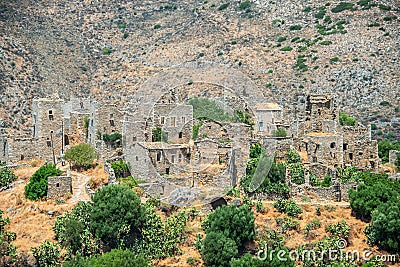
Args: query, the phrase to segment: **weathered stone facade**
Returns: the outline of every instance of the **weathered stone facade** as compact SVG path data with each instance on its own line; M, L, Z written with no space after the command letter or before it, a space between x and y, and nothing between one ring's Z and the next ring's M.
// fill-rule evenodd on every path
M397 157L400 153L400 151L394 150L390 150L389 153L389 163L394 164L396 163L397 159Z
M59 199L67 196L71 194L72 194L72 178L67 176L58 176L54 177L48 177L48 188L47 199Z

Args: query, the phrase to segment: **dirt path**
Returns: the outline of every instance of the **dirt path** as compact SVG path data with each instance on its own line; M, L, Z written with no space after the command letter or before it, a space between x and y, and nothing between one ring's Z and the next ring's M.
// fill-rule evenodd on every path
M70 200L69 201L70 204L76 203L80 201L88 201L91 199L90 198L86 191L85 187L87 183L90 179L91 178L87 176L79 173L73 172L71 172L72 182L73 194Z

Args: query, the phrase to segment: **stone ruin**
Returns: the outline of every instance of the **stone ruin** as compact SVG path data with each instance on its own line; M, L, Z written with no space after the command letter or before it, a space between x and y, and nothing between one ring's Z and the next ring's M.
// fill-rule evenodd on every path
M60 199L72 194L72 178L68 176L57 176L53 177L48 177L48 186L47 199Z

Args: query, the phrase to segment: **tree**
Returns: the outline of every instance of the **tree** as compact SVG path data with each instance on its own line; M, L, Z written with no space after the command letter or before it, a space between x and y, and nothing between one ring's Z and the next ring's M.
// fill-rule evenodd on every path
M110 185L104 187L97 191L93 197L93 206L90 218L90 227L92 232L104 243L111 248L117 248L126 246L132 243L134 239L139 233L139 227L142 226L144 213L138 196L131 190L128 187L120 185Z
M302 160L299 154L296 150L291 149L287 151L286 156L286 162L290 164L291 163L301 163L302 161Z
M101 135L101 132L100 134L100 138L102 135L102 138L105 143L113 148L115 148L121 145L122 136L121 133L117 132L115 132L111 134L105 134Z
M94 147L93 147L89 144L80 144L76 146L75 146L65 152L64 159L73 163L76 167L81 168L87 169L93 166L94 161L98 156L95 151Z
M58 216L53 228L56 235L56 238L59 242L67 251L69 255L92 256L98 254L100 251L100 243L99 239L94 237L90 230L90 216L92 209L92 202L79 202L73 209L71 213L67 212L60 216Z
M350 205L354 214L355 214L357 218L367 221L371 220L371 213L379 206L393 199L397 198L399 194L391 185L391 181L384 182L379 180L372 184L366 183L361 184L357 187L357 191L350 189L349 194Z
M372 217L371 224L365 228L365 232L367 236L368 243L371 245L378 245L381 249L396 253L400 253L400 202L397 200L393 200L382 204L377 207L377 209L372 212Z
M339 112L339 121L340 125L345 126L356 126L357 124L356 119L343 112Z
M237 246L240 248L244 245L244 242L253 240L255 236L254 223L254 214L250 211L248 206L244 205L239 207L235 206L226 206L218 207L214 212L209 214L204 224L206 234L217 232L221 232L227 237L235 241Z
M152 131L152 140L155 142L166 142L168 141L168 137L167 133L162 130L162 128L158 127Z
M381 140L378 144L378 154L380 158L381 158L383 163L387 163L389 160L389 151L392 150L399 150L400 152L400 143L397 141L391 142L387 140Z
M41 167L34 173L30 179L30 181L25 188L25 197L28 199L37 200L46 196L47 194L47 185L48 187L47 178L49 177L62 175L62 171L58 169L55 165L51 164L48 164Z
M38 260L39 267L52 267L59 266L60 263L59 258L61 250L58 244L56 243L52 243L48 240L43 243L43 244L36 248L31 248L34 257Z
M201 252L202 258L207 266L214 267L228 267L231 259L238 254L238 248L234 240L226 236L221 232L212 232L207 234L203 242L203 246Z
M228 113L215 101L211 99L205 98L199 98L195 97L188 100L189 104L193 106L193 114L196 119L205 120L210 120L223 122L228 121L234 122L238 120L237 118L236 118L232 115Z
M13 182L17 179L17 177L10 169L6 167L2 167L0 170L0 187L6 186Z

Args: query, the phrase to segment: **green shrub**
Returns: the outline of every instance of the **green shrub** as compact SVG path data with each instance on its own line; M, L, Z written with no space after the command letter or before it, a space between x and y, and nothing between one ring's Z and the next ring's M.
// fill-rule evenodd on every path
M249 0L245 0L247 1L242 2L239 7L241 9L246 9L250 7L251 3Z
M205 98L199 98L195 97L188 100L189 104L193 106L193 114L196 119L205 120L207 119L222 122L237 122L236 118L232 115L228 113L215 101L211 99Z
M285 36L281 36L283 37L279 37L277 41L279 42L283 42L287 40L287 37Z
M119 161L111 162L111 166L114 172L117 179L120 178L124 178L129 176L130 174L129 167L130 166L121 159L117 160Z
M306 236L310 236L309 235L311 231L317 229L321 227L321 224L319 219L313 219L311 222L306 224L304 229L304 233Z
M160 29L161 27L161 25L159 24L155 24L157 25L154 25L153 29Z
M286 47L283 47L279 50L282 51L292 51L293 49L293 48L289 46L284 46Z
M338 57L334 57L329 60L332 62L336 62L340 61Z
M98 156L95 151L94 147L89 144L80 144L78 145L73 147L67 150L64 156L64 159L72 163L75 167L87 169L93 166L94 161Z
M386 101L381 101L379 105L384 106L390 106L390 102Z
M111 54L113 51L111 49L105 48L102 50L102 54L105 55Z
M275 209L276 209L280 212L285 213L290 216L293 217L297 216L297 215L302 213L302 211L301 207L296 204L293 200L288 200L281 198L279 198L273 205Z
M390 11L392 9L390 8L392 7L388 6L382 4L380 4L378 5L379 9L386 11Z
M193 126L193 128L192 139L195 140L199 137L198 136L199 130L202 125L202 123L200 123Z
M111 134L105 134L101 135L102 137L102 139L107 145L112 147L115 148L121 145L122 136L121 133L117 132L115 132Z
M345 2L340 2L338 5L331 9L331 10L333 13L337 13L341 12L345 10L354 10L354 5L353 3Z
M286 154L285 159L286 157L286 162L289 163L301 163L302 161L302 160L299 154L296 150L292 149L290 149Z
M94 267L111 267L115 266L122 267L150 267L151 265L149 261L142 255L137 255L133 252L129 250L124 250L114 249L102 255L101 257L95 258L90 261L90 265Z
M0 167L0 187L2 187L7 186L13 182L17 179L17 177L10 169L6 167L2 167L1 169Z
M326 177L325 175L323 182L321 183L321 187L327 187L325 188L332 186L332 177L328 175Z
M368 221L371 219L371 214L373 210L384 203L394 199L398 198L399 194L395 187L393 182L386 178L381 178L378 180L373 179L372 182L366 181L357 186L357 191L350 189L349 194L350 205L354 214L355 214L357 218Z
M207 266L214 267L228 267L231 259L238 254L238 248L234 240L230 238L225 236L222 232L212 232L207 234L204 240L203 247L201 251L202 258Z
M117 185L108 185L97 191L93 197L93 206L90 218L90 225L91 231L94 235L111 248L115 248L122 247L132 242L134 238L139 232L139 227L142 225L144 217L142 208L139 197L131 190L125 186Z
M58 244L56 243L52 243L49 241L45 241L43 244L36 248L32 248L31 250L38 263L40 267L52 267L59 266L60 262L59 258L61 250Z
M119 29L125 29L126 27L126 23L119 23L118 26Z
M0 264L4 258L5 257L15 257L17 253L16 248L13 244L12 241L16 240L16 233L12 232L9 232L5 230L5 226L11 222L8 218L3 218L3 214L4 214L2 210L0 210Z
M54 224L53 229L57 239L62 246L62 247L66 249L69 255L92 256L98 254L100 251L100 240L94 237L90 230L90 216L92 209L92 202L79 202L73 209L71 213L67 212L60 216L58 216Z
M49 177L62 175L62 171L58 169L55 165L51 164L48 164L41 167L34 173L30 179L30 182L26 185L25 190L25 196L27 199L36 200L47 196L47 184L48 186L47 179Z
M324 6L320 7L319 7L318 11L319 12L314 15L316 19L320 19L324 18L324 17L326 14L326 7Z
M286 132L285 128L280 127L278 128L276 129L278 130L273 130L272 133L273 136L276 137L285 137L287 136L287 132Z
M303 28L299 25L294 25L290 26L289 30L293 31L296 30L300 30Z
M133 250L137 253L143 254L152 259L157 259L171 257L179 253L180 252L179 247L185 241L185 237L184 233L187 219L186 214L182 212L177 213L163 221L160 216L157 215L155 211L155 206L151 203L147 203L143 205L144 211L143 224L141 228L141 238L134 243Z
M302 11L306 13L310 12L311 11L311 7L307 6L309 7L304 8Z
M237 247L243 247L244 242L253 240L255 236L254 223L254 216L253 214L246 205L244 205L239 207L235 206L226 206L218 207L214 212L209 214L204 224L206 234L208 235L211 233L223 233L227 237L231 239L236 243Z
M322 45L329 45L333 43L330 41L323 41L319 43Z
M287 168L290 170L291 180L294 183L300 185L305 183L305 181L304 166L300 163L289 163L291 164L287 164Z
M382 163L387 163L389 160L389 151L392 150L399 150L400 152L400 143L397 141L393 141L393 142L383 139L385 140L381 140L378 144L378 154L381 159L382 159Z
M365 232L367 236L368 243L371 245L378 245L379 248L390 252L398 253L400 250L400 204L398 200L394 200L382 204L377 207L377 209L372 212L372 217L371 224L365 228Z
M299 221L290 217L279 217L275 219L277 224L278 227L279 225L282 229L283 234L284 233L290 230L298 230L299 228Z
M347 114L343 112L339 112L339 121L340 125L347 126L356 126L357 124L356 120L352 117L351 117Z
M341 220L343 221L332 224L326 226L326 231L333 237L335 237L343 239L348 240L350 231L350 228L345 220Z
M228 1L227 3L225 3L221 5L218 7L218 11L221 11L227 8L230 4Z

